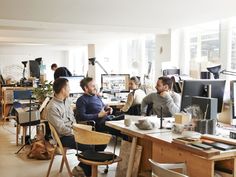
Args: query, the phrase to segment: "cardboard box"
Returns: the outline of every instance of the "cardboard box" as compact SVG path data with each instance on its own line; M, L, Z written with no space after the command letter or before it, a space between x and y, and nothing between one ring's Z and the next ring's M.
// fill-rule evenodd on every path
M182 113L177 113L174 115L175 121L175 123L180 124L188 124L189 123L191 119L188 114Z

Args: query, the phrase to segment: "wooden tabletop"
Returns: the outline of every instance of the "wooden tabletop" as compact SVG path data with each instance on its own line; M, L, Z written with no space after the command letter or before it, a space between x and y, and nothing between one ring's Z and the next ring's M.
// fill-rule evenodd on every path
M124 125L124 120L116 121L106 121L106 125L112 128L119 130L125 134L132 136L133 136L137 137L142 138L146 135L149 134L153 134L163 132L171 132L171 130L167 129L159 129L158 123L158 119L155 117L149 117L148 119L156 124L155 128L151 130L141 130L135 126L135 122L136 124L138 121L138 119L142 119L145 117L141 116L132 116L126 115L125 119L126 117L131 118L132 120L131 126L128 127Z

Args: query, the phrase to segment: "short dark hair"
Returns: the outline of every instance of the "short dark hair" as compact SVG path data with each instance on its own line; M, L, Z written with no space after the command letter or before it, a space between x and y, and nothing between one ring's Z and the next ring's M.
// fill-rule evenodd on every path
M68 81L66 78L59 78L55 80L53 84L53 89L56 94L59 94L61 91L63 87L65 87Z
M56 68L57 68L57 65L58 64L54 63L51 65L51 69Z
M168 85L169 89L173 88L172 87L172 79L168 77L162 76L163 77L159 77L158 80L161 80L163 84L164 85Z
M86 77L80 81L80 85L83 90L85 91L85 88L88 84L90 82L94 79L90 77Z

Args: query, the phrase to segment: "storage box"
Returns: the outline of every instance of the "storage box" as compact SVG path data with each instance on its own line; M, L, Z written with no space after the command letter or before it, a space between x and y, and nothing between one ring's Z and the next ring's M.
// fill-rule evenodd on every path
M177 113L174 115L175 121L175 123L180 124L188 124L189 123L191 119L190 115L183 113Z
M40 112L37 110L32 110L31 113L31 120L30 117L30 113L31 112L27 111L22 110L24 109L18 108L16 110L18 114L17 118L17 122L21 124L23 123L27 123L31 121L31 122L35 121L40 120Z

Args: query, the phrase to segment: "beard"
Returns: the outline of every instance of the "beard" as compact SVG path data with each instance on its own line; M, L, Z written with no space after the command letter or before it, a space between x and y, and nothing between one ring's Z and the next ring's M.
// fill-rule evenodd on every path
M88 93L93 96L97 95L96 94L96 92L94 91L89 91Z

